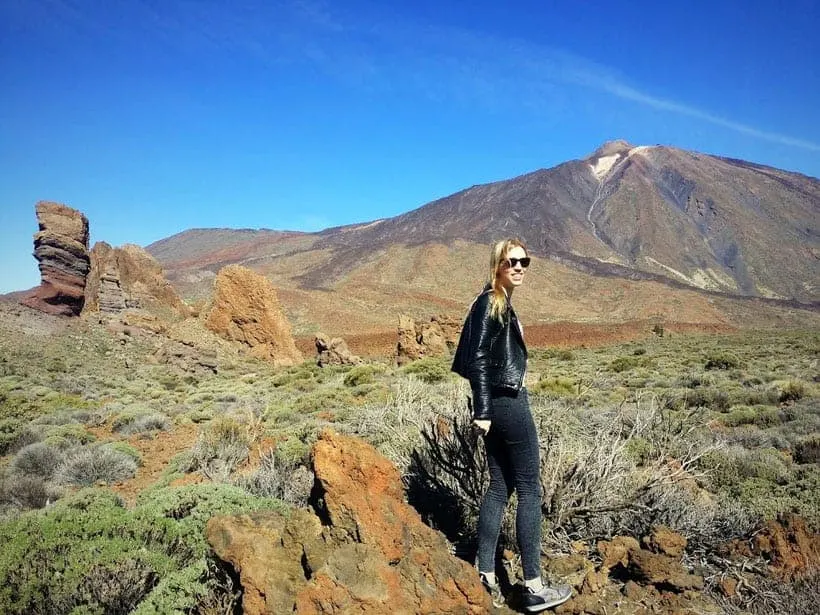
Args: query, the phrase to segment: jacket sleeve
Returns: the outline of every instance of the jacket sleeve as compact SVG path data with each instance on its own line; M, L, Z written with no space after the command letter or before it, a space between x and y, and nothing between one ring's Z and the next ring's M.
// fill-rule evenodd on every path
M470 382L473 395L473 418L480 420L492 420L490 386L490 365L492 344L502 326L500 322L491 317L490 311L491 307L490 293L484 293L476 301L470 321L470 344L467 359L467 374Z

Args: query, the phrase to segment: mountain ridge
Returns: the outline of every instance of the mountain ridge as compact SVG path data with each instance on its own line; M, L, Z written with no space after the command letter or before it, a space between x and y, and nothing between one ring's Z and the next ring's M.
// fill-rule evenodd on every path
M820 305L817 283L820 278L820 180L770 167L664 146L633 146L623 140L603 144L587 157L526 173L511 179L475 185L393 217L329 228L314 233L264 230L189 230L146 247L161 262L184 297L207 299L215 273L226 264L241 263L265 274L279 287L283 305L301 333L322 329L329 333L388 330L400 312L424 316L443 311L460 312L483 278L488 244L503 236L521 236L535 259L520 300L530 302L532 321L612 322L653 317L681 322L732 324L785 322L793 309L815 312ZM448 298L443 303L435 298L443 292Z

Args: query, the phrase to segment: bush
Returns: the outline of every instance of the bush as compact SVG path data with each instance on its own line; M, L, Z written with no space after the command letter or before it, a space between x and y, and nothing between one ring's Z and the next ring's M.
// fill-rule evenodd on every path
M16 509L35 509L44 507L48 502L57 500L61 493L47 484L41 477L28 475L18 475L14 474L0 479L0 505L6 505Z
M314 481L313 472L304 464L304 460L296 460L287 451L279 452L278 448L261 456L259 468L249 476L242 476L234 483L255 496L278 499L293 505L301 507L307 506L308 500Z
M92 446L80 447L68 452L55 474L55 481L60 484L66 484L86 486L93 485L99 482L108 483L116 482L133 477L137 468L137 464L133 458L108 446Z
M440 382L446 379L450 373L449 367L441 358L422 358L406 365L401 368L401 373L412 375L421 380L427 383L435 383Z
M24 427L24 422L18 419L12 418L0 418L0 455L6 455L17 444L20 433Z
M706 370L725 370L738 368L740 364L738 357L732 354L724 352L718 352L707 356L704 366Z
M221 417L212 421L200 436L189 456L188 462L181 468L187 472L199 470L207 477L216 481L226 481L231 473L242 463L247 459L251 442L251 438L247 427L231 417Z
M553 358L562 361L571 361L575 359L575 354L572 350L563 348L549 348L542 353L545 358Z
M352 368L345 376L343 381L345 386L351 387L355 387L366 384L371 384L375 382L376 376L381 370L372 365L361 365Z
M11 464L11 468L14 473L26 475L32 477L37 477L43 480L50 480L62 461L63 455L59 449L42 442L38 442L29 445L18 451Z
M794 446L794 453L795 459L798 463L805 464L820 463L820 434L814 433L798 440Z
M618 373L641 367L649 367L652 363L650 357L631 355L617 358L610 362L609 369L612 371Z
M711 387L704 387L690 390L687 391L684 398L684 406L687 408L707 408L719 412L726 412L730 407L730 400L729 396L725 391Z
M542 378L529 389L531 393L545 395L550 398L571 397L577 395L578 388L574 381L568 378L560 377L554 378Z
M69 423L56 426L51 428L47 428L45 442L62 449L66 449L71 447L88 444L93 442L97 439L93 434L89 432L81 425L74 423Z
M0 525L0 541L5 546L0 552L0 612L8 615L74 613L154 615L199 612L201 605L215 602L214 595L225 590L225 579L221 578L204 537L204 525L211 516L266 509L283 509L280 503L251 496L234 487L219 485L199 485L190 487L161 489L139 500L134 511L126 510L112 492L96 489L81 490L40 513L27 513L8 523Z
M778 401L782 403L797 401L804 397L806 388L803 382L796 380L790 380L784 383L779 383L778 388Z
M142 466L142 456L138 449L124 441L114 441L116 442L107 443L106 446L113 450L126 455L132 459L138 466Z
M152 414L121 415L113 421L113 430L120 434L128 436L136 434L147 433L153 431L166 431L169 426L169 419L164 415L156 413Z

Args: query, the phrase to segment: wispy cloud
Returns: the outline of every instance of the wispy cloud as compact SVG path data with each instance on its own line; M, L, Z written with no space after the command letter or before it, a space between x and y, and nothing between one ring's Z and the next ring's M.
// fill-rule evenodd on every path
M678 102L649 95L625 84L612 79L587 79L588 75L583 75L587 86L593 87L622 99L632 101L652 108L671 112L680 115L691 117L766 141L813 151L820 151L820 145L812 142L773 132L766 131L738 122L721 117L700 109Z
M454 101L493 110L518 105L550 114L568 96L572 96L572 86L586 88L617 99L713 125L763 141L815 152L820 151L820 144L718 115L693 103L650 93L651 84L635 84L619 68L595 62L566 50L459 28L430 26L405 19L401 21L342 11L324 0L250 0L228 3L205 0L186 0L156 8L154 4L139 0L132 1L127 17L109 8L94 12L73 0L40 0L58 18L79 28L116 36L128 31L157 36L191 54L198 48L222 49L241 53L272 66L297 63L310 63L338 80L355 87L396 90L435 101Z

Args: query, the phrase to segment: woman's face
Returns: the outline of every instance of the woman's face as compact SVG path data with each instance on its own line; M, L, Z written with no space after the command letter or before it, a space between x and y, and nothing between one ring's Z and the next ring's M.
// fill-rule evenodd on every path
M509 294L518 286L522 284L526 267L529 263L525 249L518 246L514 246L507 251L505 259L500 264L497 278L508 293ZM523 264L520 259L526 259Z

